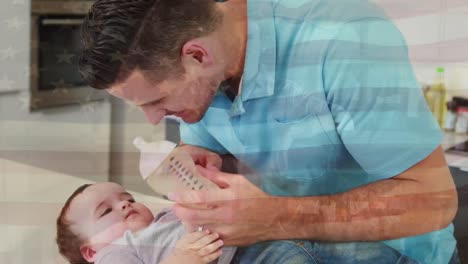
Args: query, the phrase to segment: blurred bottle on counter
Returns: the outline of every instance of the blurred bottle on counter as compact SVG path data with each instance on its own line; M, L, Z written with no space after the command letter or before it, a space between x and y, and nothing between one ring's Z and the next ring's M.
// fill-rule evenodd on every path
M455 129L457 118L457 102L456 100L452 100L446 104L447 108L446 114L445 117L444 129L447 131L454 131Z
M446 107L446 103L447 93L445 83L445 69L441 67L436 69L437 75L432 85L426 88L424 94L429 107L440 126L442 129L444 126L444 121L446 113L447 108Z
M447 109L445 119L444 129L447 131L454 131L457 133L464 133L468 132L468 99L463 97L458 96L454 96L451 101L447 103Z
M458 107L457 110L457 119L455 129L455 133L463 134L467 132L468 128L468 107Z

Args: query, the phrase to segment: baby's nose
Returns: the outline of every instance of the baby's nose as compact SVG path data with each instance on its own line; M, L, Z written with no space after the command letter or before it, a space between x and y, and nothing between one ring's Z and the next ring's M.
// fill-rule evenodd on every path
M121 209L124 210L128 208L128 206L129 208L131 203L128 201L122 201L121 204Z

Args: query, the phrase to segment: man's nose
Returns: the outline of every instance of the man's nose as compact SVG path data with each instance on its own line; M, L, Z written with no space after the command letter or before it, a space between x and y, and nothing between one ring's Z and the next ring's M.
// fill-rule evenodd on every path
M156 125L163 119L166 114L166 111L162 110L155 110L150 107L144 106L143 105L142 109L147 119L151 124Z

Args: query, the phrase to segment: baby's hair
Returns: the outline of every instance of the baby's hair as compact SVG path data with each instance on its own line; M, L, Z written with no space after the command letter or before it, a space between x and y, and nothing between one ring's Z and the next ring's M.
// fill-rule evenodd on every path
M56 223L57 227L57 235L56 240L60 254L66 258L71 264L81 264L88 263L83 257L80 251L80 247L83 242L78 235L73 233L70 228L71 224L66 218L70 205L74 198L81 193L92 184L85 184L76 189L73 193L68 199L65 203L61 211Z

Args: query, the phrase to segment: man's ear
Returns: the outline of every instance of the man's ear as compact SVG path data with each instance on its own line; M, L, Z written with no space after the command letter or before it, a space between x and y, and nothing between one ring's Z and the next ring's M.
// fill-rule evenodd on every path
M84 259L90 263L94 262L95 260L96 251L94 250L92 246L88 245L84 245L80 247L80 251Z
M213 55L208 44L203 42L199 39L195 39L187 42L183 45L181 57L183 64L190 65L197 65L203 67L207 67L211 66L214 62Z

